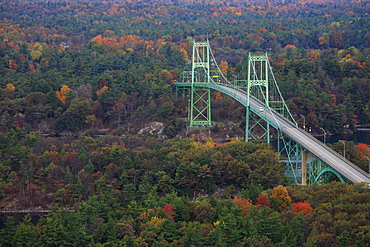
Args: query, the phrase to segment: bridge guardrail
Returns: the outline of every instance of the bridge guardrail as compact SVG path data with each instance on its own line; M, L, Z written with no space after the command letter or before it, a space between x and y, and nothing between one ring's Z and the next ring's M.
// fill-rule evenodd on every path
M312 140L323 148L328 151L334 155L359 172L370 179L370 175L363 170L359 167L341 155L335 151L331 148L324 144L319 140L315 137L308 133L296 127L297 130L304 134ZM319 158L318 156L317 158Z
M291 128L293 128L310 139L315 143L325 150L329 152L336 157L340 159L348 165L366 177L370 179L370 175L353 163L336 152L331 148L324 144L315 137L303 130L296 126L288 119L284 116L281 115L273 109L269 108L269 110L274 118L277 116L285 121L289 124ZM201 85L210 88L221 91L232 97L239 102L245 106L246 106L247 102L238 96L230 91L226 90L222 90L222 87L226 87L239 92L239 93L244 94L247 98L246 92L236 87L229 84L214 83L196 82L197 85ZM251 96L254 100L264 105L264 103L260 101L255 97ZM191 84L188 82L176 82L179 84ZM327 164L328 162L323 160L315 154L314 154L317 158L321 160ZM309 150L306 145L299 143L301 145L306 149ZM293 137L289 137L296 142ZM341 171L337 171L340 173L344 176ZM279 126L278 120L277 125ZM285 134L289 136L286 132ZM331 168L335 169L334 167Z

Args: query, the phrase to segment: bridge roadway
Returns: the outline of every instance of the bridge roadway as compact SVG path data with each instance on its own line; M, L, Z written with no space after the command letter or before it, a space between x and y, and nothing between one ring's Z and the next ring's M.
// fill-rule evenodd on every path
M302 146L318 158L335 170L348 180L354 183L366 182L370 184L370 175L346 159L314 137L305 131L295 126L289 121L282 117L277 113L271 110L265 108L263 112L259 111L260 107L265 107L262 103L251 97L250 98L250 102L251 110L267 121L276 128L279 128L283 133ZM235 99L245 106L247 105L247 96L245 92L233 88L229 86L217 84L199 83L205 86L222 92L227 94Z

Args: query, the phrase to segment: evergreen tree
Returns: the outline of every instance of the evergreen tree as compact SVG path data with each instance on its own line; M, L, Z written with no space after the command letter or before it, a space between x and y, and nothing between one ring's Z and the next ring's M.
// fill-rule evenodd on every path
M184 246L189 247L201 245L202 241L202 238L200 230L200 223L198 222L188 222L184 227L184 237L182 238L184 243Z
M15 236L17 229L17 228L15 225L14 218L12 217L7 217L6 221L4 223L5 226L1 229L0 230L0 242L2 246L12 246L13 241L13 237Z

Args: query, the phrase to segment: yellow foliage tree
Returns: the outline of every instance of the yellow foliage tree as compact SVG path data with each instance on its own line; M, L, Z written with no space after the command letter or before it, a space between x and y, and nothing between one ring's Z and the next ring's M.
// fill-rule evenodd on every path
M12 84L7 84L5 88L1 90L1 94L0 97L7 98L14 98L15 96L15 86Z
M42 52L38 50L35 51L31 51L30 54L33 60L35 60L39 58L40 56L41 58Z
M319 45L329 45L329 37L328 33L322 33L324 34L320 37L319 37L318 41L319 39Z
M288 191L284 186L280 185L274 188L273 188L272 192L271 197L275 197L279 203L281 208L285 208L289 206L291 204L292 200L290 196L289 195Z
M36 60L42 56L43 46L38 42L33 43L35 44L29 45L28 49L30 52L30 54L33 60Z

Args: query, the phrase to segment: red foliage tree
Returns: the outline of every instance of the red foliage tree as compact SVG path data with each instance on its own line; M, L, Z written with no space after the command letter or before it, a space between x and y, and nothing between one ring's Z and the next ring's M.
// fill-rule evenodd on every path
M173 220L175 219L173 215L174 215L173 206L173 204L165 204L162 210L168 214L172 219Z
M256 198L256 205L262 206L266 205L264 206L270 207L270 204L268 203L267 196L263 196Z
M357 151L360 157L360 158L369 157L370 159L370 149L367 144L361 143L359 143L356 148Z

